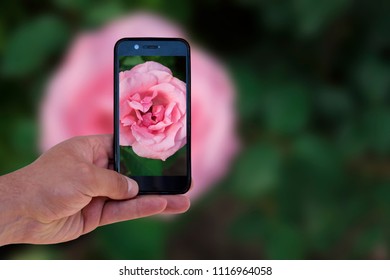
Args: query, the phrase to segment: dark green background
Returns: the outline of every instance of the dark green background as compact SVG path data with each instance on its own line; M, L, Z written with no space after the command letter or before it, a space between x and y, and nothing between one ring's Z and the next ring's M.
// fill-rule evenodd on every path
M229 67L238 89L237 100L239 131L242 143L241 152L226 178L193 204L191 211L173 219L144 219L104 227L75 241L52 246L8 246L0 248L0 255L5 258L96 258L163 259L167 258L226 259L347 259L390 258L390 109L390 1L376 0L295 0L251 0L147 1L72 1L57 0L36 2L1 1L0 6L0 52L1 56L0 101L0 171L6 173L31 162L36 156L37 123L35 117L45 84L72 38L80 30L98 26L138 8L155 11L182 24L194 40L215 54Z

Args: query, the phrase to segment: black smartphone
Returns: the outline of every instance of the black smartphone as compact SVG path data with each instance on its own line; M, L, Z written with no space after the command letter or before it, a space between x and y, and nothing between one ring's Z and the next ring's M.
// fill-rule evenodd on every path
M190 96L190 45L182 38L123 38L116 42L114 50L114 159L116 171L137 181L140 189L140 194L179 194L187 192L191 183L191 146L190 135L191 131Z

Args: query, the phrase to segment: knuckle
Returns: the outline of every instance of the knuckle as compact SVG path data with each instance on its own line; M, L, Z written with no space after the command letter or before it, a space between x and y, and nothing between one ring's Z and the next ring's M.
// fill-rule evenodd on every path
M118 192L119 193L124 195L127 194L128 190L127 184L127 180L122 176L116 174L116 179L115 186Z
M91 186L95 185L96 181L94 170L93 166L87 163L80 163L76 168L77 180L79 180L83 185L87 186Z

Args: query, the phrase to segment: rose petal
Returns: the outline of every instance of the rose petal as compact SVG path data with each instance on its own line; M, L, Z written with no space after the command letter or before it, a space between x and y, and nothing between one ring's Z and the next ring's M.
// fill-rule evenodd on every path
M129 126L121 126L120 129L122 133L119 134L119 140L122 146L131 146L135 142L135 138L131 132L131 127Z
M185 94L186 93L179 90L174 86L170 84L166 83L162 83L151 87L150 90L154 90L158 92L158 94L155 99L156 104L164 104L174 102L179 105L178 106L178 107L182 114L184 114L186 110L186 105Z

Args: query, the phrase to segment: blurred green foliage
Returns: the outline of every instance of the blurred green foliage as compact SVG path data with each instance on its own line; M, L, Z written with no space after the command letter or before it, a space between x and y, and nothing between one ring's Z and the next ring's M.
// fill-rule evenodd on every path
M3 174L29 163L36 155L37 124L34 118L44 83L55 66L72 35L80 29L97 26L137 8L156 11L184 25L195 40L211 50L229 66L238 88L237 104L242 150L228 176L204 197L195 202L190 212L175 218L163 219L147 219L106 226L79 240L65 244L43 247L27 246L5 246L0 251L4 258L99 258L162 259L166 258L227 259L241 258L292 259L345 259L390 258L390 107L390 1L340 0L316 1L311 0L201 1L69 1L57 1L27 2L4 1L0 4L1 106L0 168ZM33 46L35 55L28 52L29 46Z
M5 47L1 70L6 75L22 76L22 75L30 73L34 70L40 68L44 62L45 63L49 56L56 52L61 46L65 44L68 38L67 33L67 25L58 18L54 16L41 16L27 25L23 25L13 33ZM32 49L35 55L31 55L31 53L28 49Z

